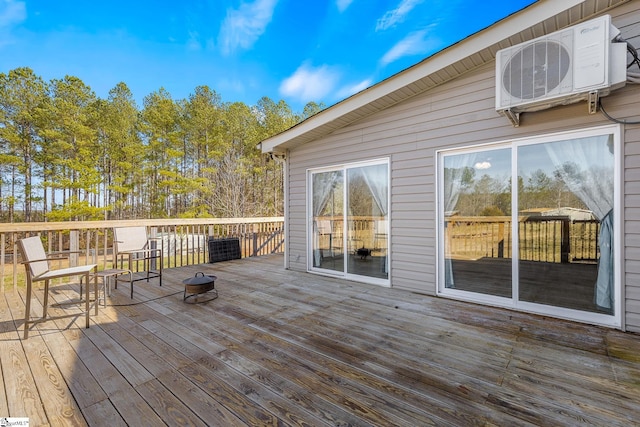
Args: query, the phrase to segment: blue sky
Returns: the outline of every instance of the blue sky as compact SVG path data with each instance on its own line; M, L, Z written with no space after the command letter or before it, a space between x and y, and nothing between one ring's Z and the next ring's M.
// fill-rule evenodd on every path
M434 53L534 2L530 0L247 0L186 0L171 2L159 0L106 0L102 1L72 0L0 0L0 73L26 65L46 80L63 78L66 74L78 77L103 99L121 81L128 85L140 107L145 96L163 87L177 100L187 98L197 86L206 85L217 92L225 102L240 101L252 106L264 95L276 101L283 99L298 113L308 101L322 102L329 106L414 64Z

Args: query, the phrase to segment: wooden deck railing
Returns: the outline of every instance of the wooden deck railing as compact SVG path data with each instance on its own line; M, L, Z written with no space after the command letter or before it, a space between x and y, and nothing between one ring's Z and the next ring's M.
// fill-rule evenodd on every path
M144 225L148 227L152 236L157 238L164 251L163 268L179 267L209 262L208 244L209 238L239 238L242 257L256 256L280 252L284 251L283 217L266 217L268 218L210 219L170 219L106 221L19 223L0 224L0 292L8 288L15 288L24 282L24 269L20 262L17 246L18 239L35 235L41 236L47 252L64 251L76 252L66 261L60 261L60 266L67 265L98 264L98 270L111 268L113 249L113 228Z
M599 220L573 220L565 216L534 216L519 218L518 228L520 260L562 263L583 262L594 263L598 260L598 248ZM499 217L451 217L446 219L446 236L449 254L473 257L512 258L512 230L511 217L501 216Z

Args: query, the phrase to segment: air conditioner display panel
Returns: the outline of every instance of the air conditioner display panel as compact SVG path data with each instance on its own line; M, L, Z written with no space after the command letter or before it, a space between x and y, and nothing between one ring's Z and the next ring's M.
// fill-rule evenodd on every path
M575 61L574 76L575 74L575 89L581 89L601 85L606 82L608 71L607 60L606 62L609 33L609 24L601 20L584 24L575 28L575 45L574 49Z

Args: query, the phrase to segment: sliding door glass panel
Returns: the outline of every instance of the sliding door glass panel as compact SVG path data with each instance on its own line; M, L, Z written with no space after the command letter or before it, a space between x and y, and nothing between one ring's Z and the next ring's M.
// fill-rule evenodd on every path
M344 270L343 233L344 203L344 171L319 172L312 175L312 213L313 217L312 240L312 257L313 267L343 272Z
M388 278L388 227L388 167L386 163L377 165L349 168L347 172L347 195L348 199L347 212L347 244L348 250L347 263L347 273L386 279Z
M445 288L512 298L511 236L511 148L503 148L477 152L444 156L444 217L444 258Z
M614 160L612 135L596 136L518 147L518 179L519 299L523 301L585 311L613 314L614 301L613 282L613 234Z

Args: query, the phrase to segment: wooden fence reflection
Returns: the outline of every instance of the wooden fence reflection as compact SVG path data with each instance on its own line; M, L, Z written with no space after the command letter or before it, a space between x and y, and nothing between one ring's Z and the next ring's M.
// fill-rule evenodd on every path
M598 246L599 220L572 220L566 216L532 216L519 218L518 225L519 259L523 260L560 263L596 263L599 255ZM470 217L454 216L446 219L445 225L446 251L451 257L476 258L484 257L497 258L513 258L512 238L513 232L511 217L504 216L494 217Z

